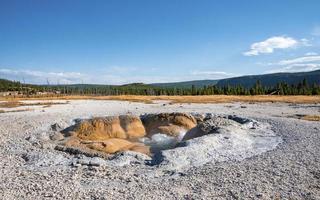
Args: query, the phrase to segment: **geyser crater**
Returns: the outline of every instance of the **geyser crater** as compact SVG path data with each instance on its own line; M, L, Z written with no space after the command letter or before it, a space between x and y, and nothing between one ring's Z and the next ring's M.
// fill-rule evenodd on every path
M145 160L145 163L156 165L165 169L178 170L185 169L194 166L200 166L209 162L219 162L224 161L241 160L274 149L282 140L271 129L270 125L266 123L262 123L255 120L232 115L198 114L176 113L160 113L158 114L147 114L139 116L125 115L104 117L80 120L76 120L75 124L59 132L53 139L56 145L56 149L68 152L74 154L83 154L87 156L93 157L97 156L107 158L106 162L117 165L116 161L119 157L132 156L139 157ZM120 165L130 164L130 161L118 163Z

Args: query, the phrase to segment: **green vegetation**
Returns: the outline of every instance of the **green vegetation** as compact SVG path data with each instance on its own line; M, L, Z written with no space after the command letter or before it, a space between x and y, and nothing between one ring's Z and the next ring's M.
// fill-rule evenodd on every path
M0 90L1 92L8 91L15 91L20 90L21 86L20 82L11 81L3 79L0 79Z
M200 88L193 85L189 88L183 87L185 88L156 87L156 86L138 83L119 86L103 85L85 85L81 84L77 85L61 85L49 86L27 85L22 84L18 82L14 82L1 80L0 85L0 91L18 91L22 94L29 95L37 94L37 92L47 92L48 94L57 93L64 95L153 95L157 96L162 95L220 95L264 95L268 94L281 95L320 95L320 84L315 84L309 85L306 79L305 79L297 84L290 85L284 82L279 83L273 87L269 87L263 86L259 80L250 88L243 87L242 85L232 86L227 85L227 86L210 85Z
M78 95L146 95L153 95L157 96L162 95L170 95L168 96L178 95L261 95L271 94L278 95L320 95L320 70L319 71L292 73L282 73L248 76L219 80L213 80L193 81L173 83L151 84L136 83L118 86L112 85L75 84L73 85L40 85L22 84L18 82L0 79L0 92L6 92L11 91L19 94L28 95L40 94L45 95L45 94Z
M17 81L12 81L4 79L0 79L0 92L18 92L21 94L26 94L31 95L36 93L37 92L42 92L46 91L46 88L42 86L36 85L27 84L23 84Z

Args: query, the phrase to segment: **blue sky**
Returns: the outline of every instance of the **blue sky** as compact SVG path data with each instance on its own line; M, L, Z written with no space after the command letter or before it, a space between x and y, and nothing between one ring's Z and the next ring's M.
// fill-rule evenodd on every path
M320 69L320 0L270 0L266 1L246 0L239 1L231 0L125 0L27 0L0 0L0 77L34 83L46 83L47 78L52 83L92 83L121 84L133 82L167 82L206 79L215 79L250 74L258 74L284 71L288 72Z

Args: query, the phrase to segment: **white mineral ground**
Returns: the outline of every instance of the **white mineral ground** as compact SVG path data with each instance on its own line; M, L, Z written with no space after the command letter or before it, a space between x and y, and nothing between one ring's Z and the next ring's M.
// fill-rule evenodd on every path
M2 109L6 111L30 109L22 112L0 113L0 189L1 199L42 199L46 198L69 199L233 199L237 198L244 199L250 198L257 199L319 199L320 193L320 123L307 121L289 117L297 114L320 115L320 104L302 105L279 103L257 103L253 104L237 103L213 104L168 104L162 101L152 104L148 104L117 101L73 100L67 104L53 105L49 107L37 106L26 106L14 108ZM243 124L233 123L229 126L220 128L217 133L207 135L182 142L178 148L163 150L152 160L147 155L131 152L118 153L110 160L97 157L89 157L82 155L72 155L62 151L56 151L50 137L56 131L50 126L57 123L61 128L65 128L73 124L75 119L82 119L127 114L139 115L147 113L160 113L163 112L180 112L204 114L211 113L218 115L233 115L258 121L258 126L252 130L253 120ZM169 146L177 142L174 138L159 133L150 138L142 139L145 144L165 146ZM179 141L183 138L181 134Z

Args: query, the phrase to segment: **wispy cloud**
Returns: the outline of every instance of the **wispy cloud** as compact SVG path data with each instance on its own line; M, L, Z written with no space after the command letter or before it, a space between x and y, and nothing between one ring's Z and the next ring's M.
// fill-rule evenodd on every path
M106 84L110 84L119 85L131 83L147 83L145 84L152 83L157 83L176 82L192 80L193 80L193 78L187 75L171 76L173 75L145 75L145 76L137 74L138 75L125 76L110 74L106 74L95 78L100 83ZM101 80L106 80L108 81L101 82Z
M300 72L311 71L320 69L320 63L303 63L301 64L294 64L290 65L277 69L275 69L267 71L267 73L271 73L286 72Z
M48 72L33 70L18 70L5 68L1 68L0 71L0 75L5 77L6 78L14 80L25 81L29 83L43 84L49 81L49 83L54 84L60 83L63 84L80 83L81 81L87 77L83 74L78 72Z
M148 74L139 73L139 68L117 67L110 67L105 70L99 73L91 74L86 74L78 72L49 72L34 70L18 69L0 68L0 78L4 78L12 80L17 80L23 82L37 84L46 84L48 79L50 84L65 84L86 83L109 84L117 85L140 82L145 83L149 83L174 82L195 80L204 79L220 79L229 77L236 76L236 74L220 71L200 71L200 70L188 72L177 74Z
M243 53L244 56L256 56L262 54L268 54L273 53L275 49L285 49L292 48L296 47L300 45L305 46L310 46L309 42L308 40L304 38L300 40L297 40L291 37L281 36L275 36L267 39L263 41L254 43L250 46L250 50Z
M300 57L292 59L282 60L277 63L280 65L287 65L292 64L303 63L316 62L320 61L320 56L307 56L303 57Z
M318 55L318 53L314 52L308 52L304 55L307 56L314 56Z
M320 56L302 56L304 57L300 57L291 59L282 60L276 63L271 63L267 65L279 66L278 67L278 68L267 71L268 73L283 72L290 72L309 71L316 70L320 69Z
M235 74L231 73L224 72L222 71L193 71L192 70L191 75L196 76L208 78L217 79L225 78L233 76L235 76Z
M303 46L309 47L312 46L311 42L309 42L311 41L305 38L303 38L299 41L298 45Z

